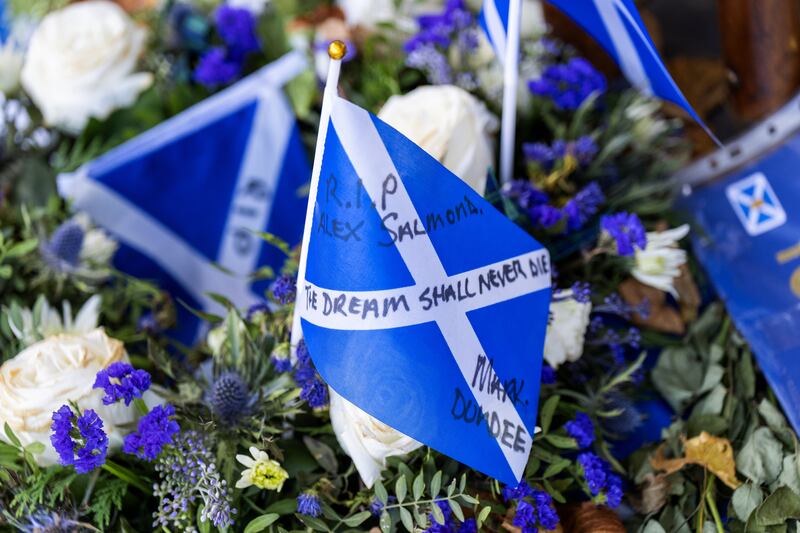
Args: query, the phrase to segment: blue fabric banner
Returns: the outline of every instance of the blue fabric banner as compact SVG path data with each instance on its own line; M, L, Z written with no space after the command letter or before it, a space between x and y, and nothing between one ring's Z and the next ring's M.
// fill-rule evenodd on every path
M682 202L695 221L694 243L697 256L708 272L737 326L750 343L765 375L780 401L796 431L800 431L800 300L800 182L796 177L796 170L800 165L800 135L794 135L779 148L709 184L696 189Z
M310 232L305 280L300 280L297 308L309 352L323 378L335 392L387 425L505 483L516 484L524 473L535 429L544 338L549 315L551 278L549 252L426 152L382 121L343 99L334 97L330 123L322 125L326 129L319 185Z
M115 267L138 278L154 280L173 295L204 311L222 310L207 293L221 294L243 309L263 301L264 286L253 286L248 276L265 265L279 270L285 257L278 249L262 241L254 232L267 230L294 245L301 241L305 200L299 192L310 181L310 168L292 110L281 87L305 68L303 56L291 54L80 168L77 172L59 177L59 191L72 201L75 209L87 212L95 222L113 234L122 245L114 259ZM183 306L179 306L179 327L175 338L188 343L196 339L198 322Z

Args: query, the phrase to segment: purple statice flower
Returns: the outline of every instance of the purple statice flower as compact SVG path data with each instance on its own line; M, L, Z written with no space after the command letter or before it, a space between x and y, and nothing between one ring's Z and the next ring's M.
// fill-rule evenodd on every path
M435 502L435 504L441 511L444 518L444 524L439 524L435 518L433 512L429 513L428 517L431 525L428 529L424 530L427 533L452 533L455 528L455 520L451 509L449 505L446 501L440 500Z
M168 403L154 408L146 415L141 418L138 423L137 431L126 436L123 445L123 451L128 454L134 455L146 461L154 461L166 446L174 441L174 436L180 431L179 425L172 419L175 415L175 408Z
M529 163L535 163L544 168L549 168L555 158L553 150L547 143L535 142L533 143L523 143L523 152L526 159Z
M578 412L573 420L566 423L564 427L570 437L574 438L579 448L584 449L592 445L595 439L594 430L594 425L590 417L586 414L582 412Z
M270 360L274 367L277 372L281 373L285 373L291 371L292 367L292 361L287 357L278 357L273 355Z
M515 526L520 528L535 527L537 520L535 507L530 503L523 500L518 503L512 523Z
M543 205L537 206L529 210L529 214L532 221L535 224L541 225L543 228L548 229L553 227L562 221L564 217L562 210L559 209L550 205L545 204Z
M503 195L510 199L515 201L522 209L527 210L545 204L549 201L548 195L544 192L537 188L527 180L514 180L503 185L502 191Z
M103 422L94 410L89 409L77 417L69 406L65 405L53 413L51 429L52 433L50 440L60 459L60 463L65 466L72 465L79 474L85 474L97 468L105 463L108 446L108 438L103 429Z
M39 251L45 263L55 272L66 273L74 272L80 265L80 255L83 247L85 232L82 226L76 220L69 220L58 227L47 241L40 245Z
M645 230L637 215L624 212L603 216L601 222L601 226L616 242L618 255L626 257L633 256L636 248L643 249L647 246L647 238Z
M233 523L237 510L231 506L231 499L227 489L227 482L222 479L214 461L214 455L210 450L207 438L195 431L181 432L175 437L174 442L166 447L155 464L155 469L159 476L159 482L154 485L153 494L159 501L157 511L153 513L153 528L180 531L194 531L197 518L196 505L202 503L203 509L199 517L200 522L210 521L217 528L230 527Z
M288 275L282 275L274 281L270 289L273 297L282 305L286 305L295 301L296 295L296 278Z
M544 385L550 385L555 384L557 378L555 370L548 364L544 364L542 367L541 378L541 383Z
M297 511L301 514L313 517L315 518L320 516L322 512L321 505L318 495L308 492L298 494L297 501Z
M385 506L383 502L375 496L371 502L369 507L372 514L377 517L380 516L383 511ZM397 502L396 497L390 495L388 498L387 504L391 505Z
M504 501L508 502L512 500L519 500L525 498L532 497L534 492L527 482L523 480L515 487L507 485L501 491Z
M211 89L228 84L236 80L241 73L242 69L242 62L230 58L224 49L219 47L215 47L210 49L201 57L193 75L195 81L204 86Z
M613 314L621 317L629 321L635 313L643 319L647 319L649 315L651 305L647 299L643 300L640 304L634 305L627 304L617 293L613 293L605 298L603 303L595 307L596 312Z
M248 9L235 7L223 3L215 12L215 23L217 31L233 56L240 57L248 53L258 51L260 47L256 33L255 17Z
M547 530L552 530L556 528L559 522L559 518L553 505L551 496L544 491L536 489L532 489L526 497L531 501L519 498L512 524L517 527L521 528L523 532L537 532L539 525Z
M571 199L566 203L563 210L567 218L567 227L568 231L575 231L582 228L590 218L597 214L601 205L605 202L606 198L599 186L596 182L591 182L583 188Z
M301 340L297 348L297 360L294 371L294 376L295 382L302 388L300 398L308 403L312 410L323 407L329 404L329 395L327 387L317 372L310 357L305 341Z
M622 488L622 479L611 471L610 465L604 460L592 453L586 452L578 455L578 460L582 473L590 492L593 497L605 495L605 502L609 507L614 508L619 506L624 495Z
M591 303L592 288L590 283L578 281L573 284L571 288L572 298L579 303L584 304Z
M467 518L461 525L457 533L477 533L478 529L477 528L477 521L473 518Z
M237 371L227 371L219 375L214 381L207 393L205 398L215 416L223 423L228 426L234 426L242 416L248 414L258 396L251 394L247 384Z
M606 78L586 60L582 58L574 58L567 63L548 66L539 80L531 80L528 85L531 92L536 95L552 100L557 109L574 110L579 108L591 95L596 94L602 95L606 90Z
M589 164L598 153L599 149L594 139L590 136L582 136L569 145L568 152L576 158L580 165L585 166Z
M111 405L123 399L126 406L130 405L134 398L141 398L142 394L150 388L151 382L151 377L149 373L143 370L134 369L130 364L118 360L96 374L96 378L93 388L102 389L105 393L103 400L104 405Z

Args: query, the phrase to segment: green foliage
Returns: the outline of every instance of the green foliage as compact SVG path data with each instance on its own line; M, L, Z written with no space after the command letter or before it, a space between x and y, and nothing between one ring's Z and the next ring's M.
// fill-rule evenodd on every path
M122 510L123 500L128 490L128 483L123 480L117 479L109 479L99 484L89 501L89 512L93 517L93 523L101 528L105 528L111 523L112 513L116 510Z

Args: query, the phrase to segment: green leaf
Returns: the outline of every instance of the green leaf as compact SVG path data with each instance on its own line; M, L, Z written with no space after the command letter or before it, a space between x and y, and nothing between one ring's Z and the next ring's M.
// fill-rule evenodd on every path
M448 500L448 504L453 514L457 517L459 521L464 522L464 516L463 511L461 507L458 503L453 500Z
M395 486L395 493L398 503L402 504L405 499L407 492L407 484L406 480L404 476L400 476L397 480Z
M297 507L297 503L296 499L292 498L288 498L277 501L268 506L265 510L266 513L275 513L281 515L285 515L292 514L296 511Z
M642 533L667 533L663 526L654 520L649 520L642 530L641 529Z
M792 489L796 493L800 494L800 456L793 454L784 457L782 470L778 480L778 485L786 486Z
M469 505L477 505L479 502L479 500L472 496L468 494L465 493L461 495L461 499Z
M436 522L441 525L444 525L445 519L443 512L439 506L434 503L431 507L433 517Z
M46 449L43 443L37 441L30 444L25 447L25 451L33 455L37 455L43 453Z
M400 518L403 525L409 533L414 533L414 522L411 514L406 508L400 507Z
M377 498L385 505L388 503L388 493L381 481L382 480L377 480L374 486L374 492Z
M442 475L442 471L437 471L432 478L429 489L431 497L434 498L438 495L441 489Z
M560 396L556 395L547 399L541 409L540 414L540 423L543 433L547 434L549 431L555 411L560 401Z
M558 474L570 466L571 462L569 459L563 459L555 463L550 464L543 474L542 478L548 478L554 476Z
M774 436L771 430L765 427L759 427L749 437L736 458L736 467L744 476L758 484L770 484L778 478L782 470L783 448L781 444Z
M780 487L765 500L754 512L748 520L745 531L751 532L759 532L766 531L767 526L778 526L784 524L790 519L800 519L800 497L790 489L786 487Z
M266 514L256 518L250 521L244 529L244 533L255 533L263 531L280 518L280 514L272 513L270 514Z
M478 529L479 531L483 523L487 519L491 512L491 507L487 506L483 507L478 515L478 521L477 519L478 525Z
M7 437L12 444L20 449L22 447L20 441L11 428L7 422L4 422L4 431Z
M415 501L418 501L422 497L424 489L424 481L422 472L420 472L415 479L413 483L412 489L412 493Z
M565 449L577 449L577 444L574 438L553 434L548 434L543 437L547 442L558 448Z
M198 507L197 512L197 516L196 520L198 531L201 533L210 533L211 528L211 524L210 520L206 519L207 520L201 520L202 511L204 510L204 505L200 504Z
M38 239L30 239L16 244L9 249L6 253L6 258L13 258L20 257L26 255L36 249L38 245Z
M752 483L746 483L734 491L731 501L732 506L736 515L741 521L746 522L752 513L763 501L764 496L760 488Z
M7 279L11 278L11 277L13 273L12 267L9 265L3 265L1 266L0 267L0 278Z
M316 531L321 531L325 532L330 531L326 523L321 520L317 518L297 513L294 515L303 523L310 528Z
M363 511L345 519L343 521L347 526L352 527L358 527L371 516L371 511Z
M379 522L380 530L381 528L382 533L390 533L391 529L391 518L388 512L384 510L381 515Z
M308 436L304 436L303 441L313 457L328 473L335 474L338 469L338 462L335 454L331 447L324 443Z

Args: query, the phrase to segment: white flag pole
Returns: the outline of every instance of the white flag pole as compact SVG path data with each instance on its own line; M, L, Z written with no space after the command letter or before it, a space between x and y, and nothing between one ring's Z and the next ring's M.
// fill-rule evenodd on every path
M504 63L504 91L502 117L501 144L501 171L500 175L502 183L508 183L513 179L515 138L517 106L518 79L519 75L518 70L520 43L521 0L509 0L509 16Z
M322 161L333 101L338 94L338 85L341 67L341 62L346 53L346 46L344 42L336 40L330 43L328 50L330 60L323 96L319 127L312 172L300 258L299 263L296 289L297 293L291 333L291 351L293 358L296 353L297 346L302 337L300 314L299 310L305 297L304 290L308 250L313 222L314 210L318 192Z

